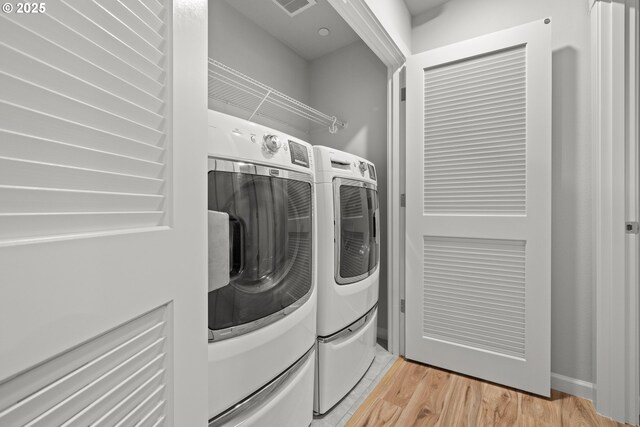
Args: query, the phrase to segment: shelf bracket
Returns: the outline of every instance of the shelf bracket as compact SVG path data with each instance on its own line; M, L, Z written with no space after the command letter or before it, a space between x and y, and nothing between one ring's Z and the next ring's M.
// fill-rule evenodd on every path
M267 99L271 93L271 89L270 91L269 89L263 98L255 109L251 115L248 119L250 122Z

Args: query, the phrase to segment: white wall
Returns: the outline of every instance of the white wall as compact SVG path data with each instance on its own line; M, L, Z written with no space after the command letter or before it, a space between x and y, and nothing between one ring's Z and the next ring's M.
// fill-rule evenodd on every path
M387 216L386 189L387 172L386 168L387 156L386 136L387 110L386 101L387 69L373 52L363 42L359 41L315 60L310 63L310 97L313 107L334 115L348 122L348 127L333 135L326 131L312 132L310 142L315 145L323 145L350 152L372 161L377 168L378 176L381 218L380 223L385 225ZM379 305L378 326L386 333L387 323L387 283L386 279L387 263L387 232L382 226L381 241L380 294Z
M589 131L590 127L589 22L588 3L583 0L451 0L442 6L413 18L412 51L416 53L543 18L552 18L553 80L553 113L552 276L552 322L551 353L552 371L565 376L591 382L593 378L592 289L592 227L591 200L592 148Z
M411 43L411 16L404 2L399 0L365 0L369 8L387 31L389 35L398 46L405 56L410 55Z
M308 63L294 52L233 8L223 0L209 0L209 56L239 71L304 103L309 103Z

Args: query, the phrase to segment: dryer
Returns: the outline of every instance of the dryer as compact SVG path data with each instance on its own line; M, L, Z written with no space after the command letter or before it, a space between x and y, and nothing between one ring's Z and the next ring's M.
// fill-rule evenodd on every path
M327 147L314 146L314 157L316 164L316 189L318 204L318 336L314 411L321 414L330 409L352 389L363 376L373 360L375 354L379 271L380 235L379 209L375 166L370 162L357 156Z
M313 178L314 174L313 151L309 144L278 131L214 111L209 111L208 158L209 255L208 334L209 426L307 426L312 421L316 318L315 257L316 253Z

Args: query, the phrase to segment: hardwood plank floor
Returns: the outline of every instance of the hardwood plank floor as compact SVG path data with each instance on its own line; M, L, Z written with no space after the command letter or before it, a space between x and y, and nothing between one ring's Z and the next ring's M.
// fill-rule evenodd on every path
M345 426L349 427L450 427L459 426L470 427L518 426L525 427L564 427L583 426L604 427L624 425L598 415L590 401L553 390L549 399L515 390L400 358L394 364L370 395L358 409Z

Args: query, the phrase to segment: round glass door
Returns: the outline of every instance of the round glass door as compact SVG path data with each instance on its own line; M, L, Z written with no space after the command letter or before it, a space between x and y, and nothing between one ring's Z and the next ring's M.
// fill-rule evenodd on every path
M334 202L336 206L336 244L336 268L335 277L338 284L349 284L363 279L373 274L379 263L379 254L378 193L374 186L357 181L335 178L334 183Z
M208 300L209 329L217 331L253 323L285 311L310 293L312 286L311 259L312 251L312 190L310 182L261 175L213 170L208 173L208 209L229 214L230 281L228 285L209 293Z

